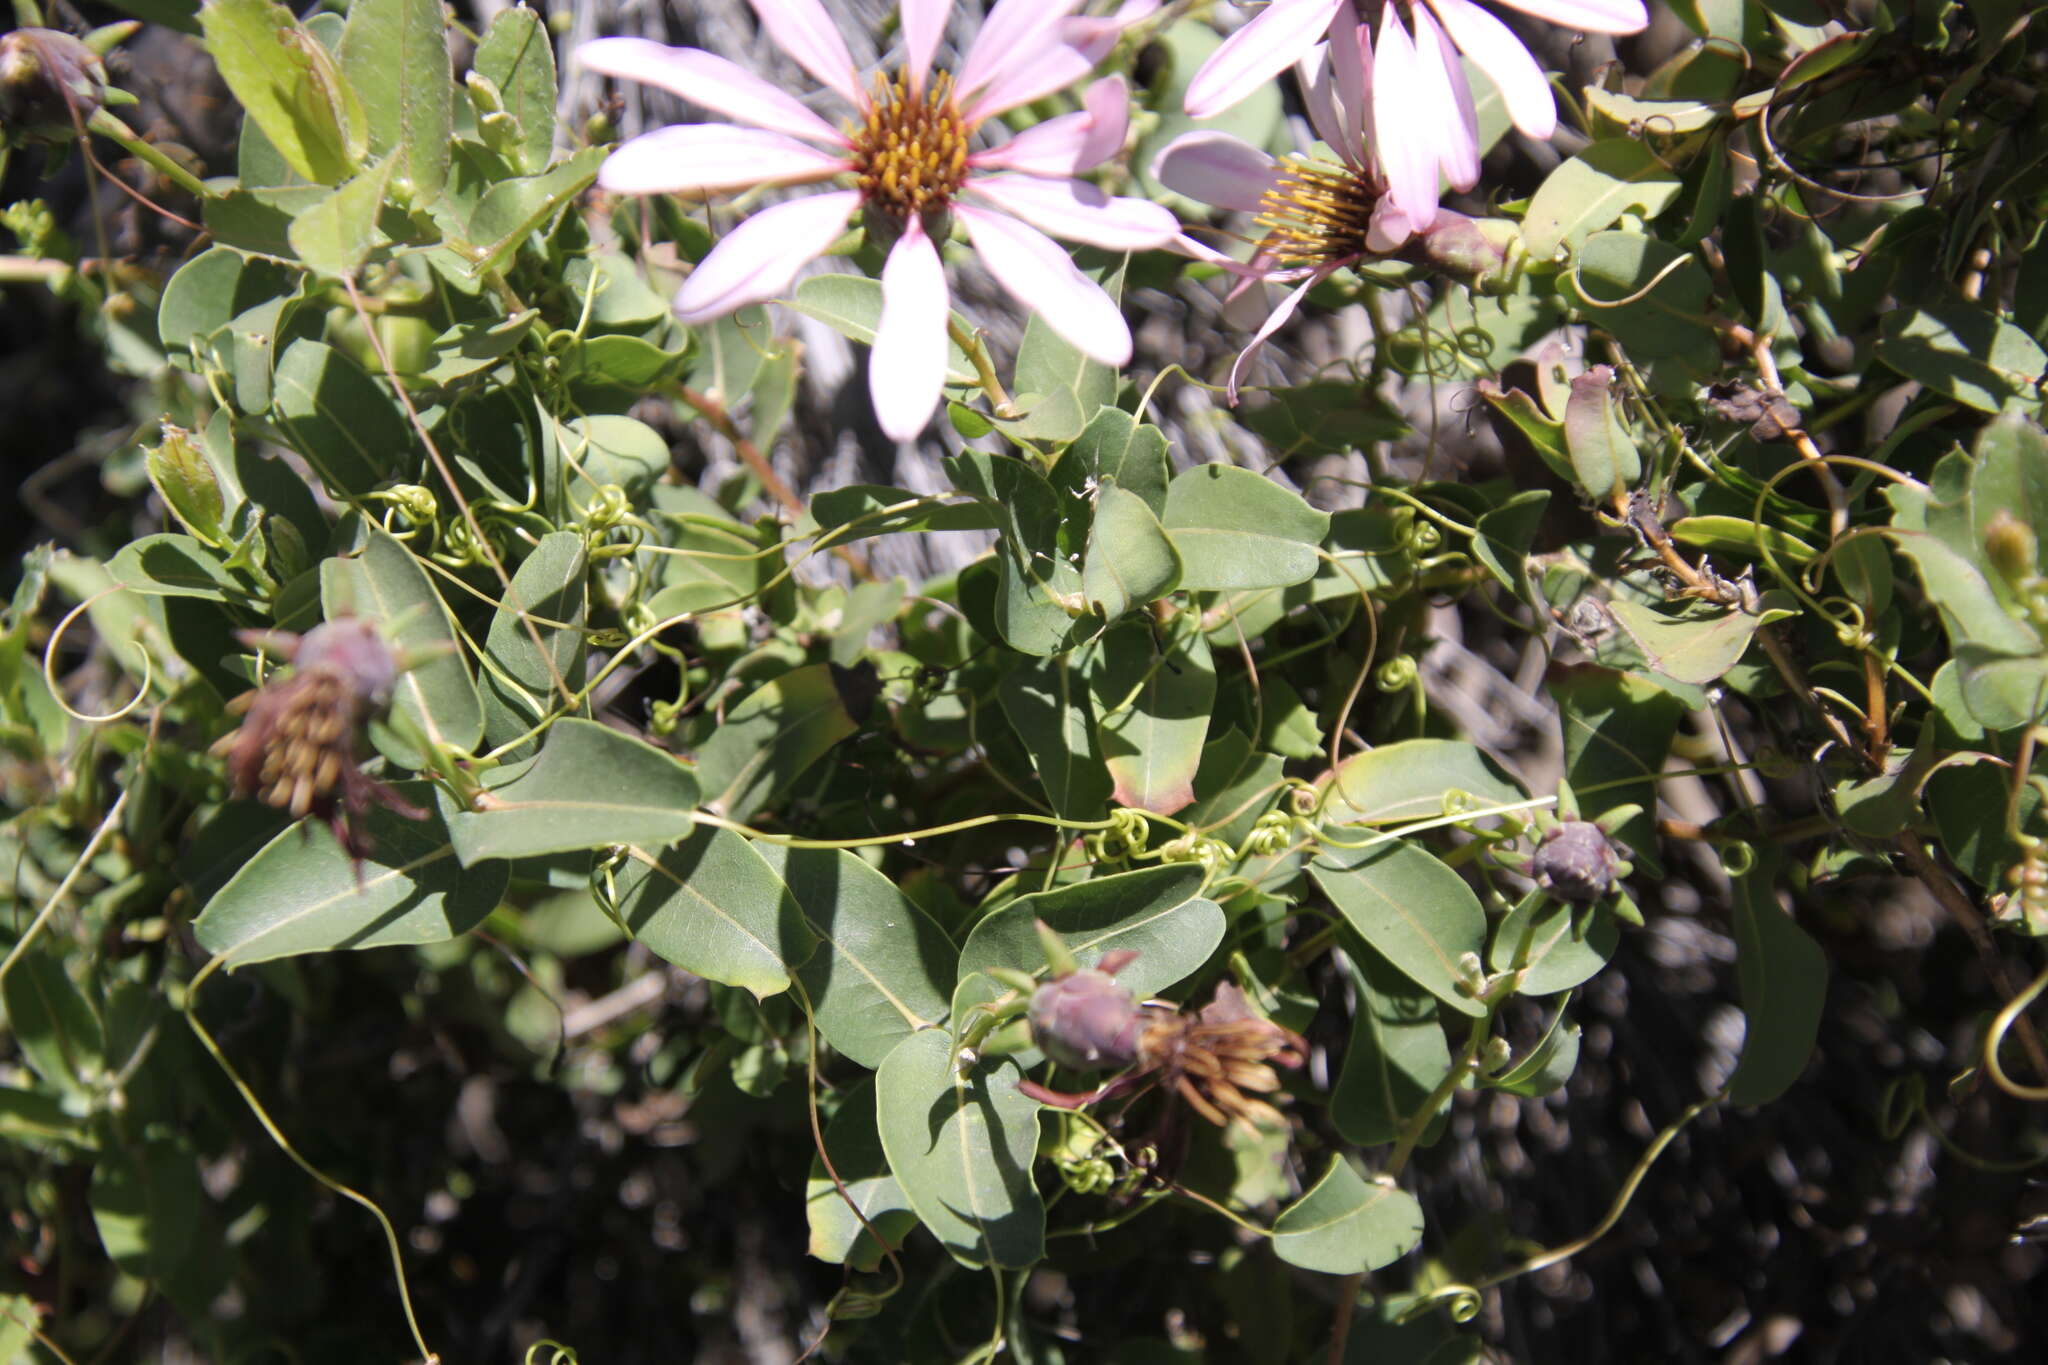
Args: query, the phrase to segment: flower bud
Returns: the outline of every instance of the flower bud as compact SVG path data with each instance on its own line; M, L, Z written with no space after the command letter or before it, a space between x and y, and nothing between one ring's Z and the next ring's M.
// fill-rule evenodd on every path
M1122 1068L1131 1065L1138 1057L1138 1038L1145 1013L1130 991L1100 969L1081 969L1038 986L1029 1005L1029 1020L1034 1044L1057 1064L1084 1071Z
M1571 820L1560 823L1545 835L1529 862L1529 875L1544 889L1561 900L1586 905L1601 899L1612 889L1619 860L1606 834L1591 821Z
M1515 264L1522 253L1519 231L1512 222L1496 219L1475 219L1440 208L1434 225L1411 241L1407 253L1421 263L1468 282L1483 291L1510 287Z
M300 673L322 670L334 672L351 688L365 710L379 709L389 700L398 671L397 660L377 628L362 617L340 616L307 631L300 639L294 661Z
M54 29L28 27L0 36L0 132L10 144L15 136L59 140L71 137L105 103L106 73L98 55L80 39Z

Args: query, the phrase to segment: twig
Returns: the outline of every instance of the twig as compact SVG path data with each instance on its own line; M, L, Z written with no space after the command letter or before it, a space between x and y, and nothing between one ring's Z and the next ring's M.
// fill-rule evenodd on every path
M724 405L718 399L684 385L678 385L678 395L732 444L739 457L767 491L793 519L801 518L807 511L804 504L774 470L763 453L739 428ZM863 581L875 581L875 574L863 557L849 546L841 544L830 547Z

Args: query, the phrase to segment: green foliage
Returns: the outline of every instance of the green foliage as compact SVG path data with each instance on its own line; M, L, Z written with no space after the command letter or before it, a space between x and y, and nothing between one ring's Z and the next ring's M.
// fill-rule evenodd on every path
M754 1153L838 1290L825 1358L927 1360L990 1339L1021 1360L1065 1359L1020 1305L1038 1267L1074 1277L1148 1254L1245 1319L1271 1308L1275 1334L1216 1333L1255 1361L1322 1358L1333 1317L1294 1280L1378 1272L1348 1358L1463 1360L1477 1338L1416 1316L1531 1268L1512 1234L1414 1193L1457 1105L1557 1095L1598 1052L1579 989L1646 953L1644 920L1696 914L1734 944L1714 987L1746 1024L1719 1102L1770 1105L1825 1051L1849 875L1912 877L1941 898L1987 961L2048 936L2048 434L2040 423L2048 307L2036 33L1965 8L1850 7L1861 29L1824 38L1808 5L1681 4L1708 43L1568 101L1580 147L1493 222L1518 241L1498 275L1458 284L1394 256L1327 273L1302 310L1372 300L1370 350L1208 420L1207 446L1256 456L1208 463L1174 403L1199 380L1116 375L1030 313L1011 357L954 313L944 363L953 432L928 494L877 482L784 493L768 456L800 419L804 351L765 306L686 327L665 297L711 242L691 215L591 192L608 147L557 121L557 52L539 13L502 9L458 75L438 3L366 0L304 22L269 0L140 7L195 26L243 116L235 167L201 187L211 244L147 286L58 257L60 236L22 207L24 262L46 250L153 412L104 477L134 515L76 553L31 555L0 626L0 852L19 870L0 932L0 1142L21 1210L99 1305L79 1324L38 1324L81 1359L121 1349L107 1307L162 1299L209 1356L325 1352L310 1323L370 1308L271 1298L267 1266L323 1258L349 1208L324 1202L344 1178L397 1219L437 1130L362 1141L322 1127L309 1048L373 979L456 1057L495 1056L535 1091L642 1087L703 1146ZM1141 1061L1119 1077L1062 1072L1028 1032L1052 931L1084 969L1119 954ZM1149 104L1118 189L1139 194L1214 33L1177 15L1151 45L1106 57ZM351 619L371 625L391 664L309 718L308 631ZM1454 479L1416 394L1471 385L1506 462ZM831 272L795 284L788 307L865 345L882 325L880 282ZM1209 286L1207 266L1142 256L1087 266L1133 315ZM971 532L987 548L958 571L886 578L874 539ZM1533 696L1505 722L1459 688L1461 657L1498 659ZM1543 871L1560 818L1598 831L1595 877ZM0 1278L0 1360L20 1356L39 1302ZM1264 147L1285 139L1271 90L1217 121ZM679 473L715 437L748 472L700 490ZM2014 1013L1986 997L1987 1057L2018 1069ZM1492 633L1475 646L1440 642L1447 611ZM244 995L264 1027L227 1026Z

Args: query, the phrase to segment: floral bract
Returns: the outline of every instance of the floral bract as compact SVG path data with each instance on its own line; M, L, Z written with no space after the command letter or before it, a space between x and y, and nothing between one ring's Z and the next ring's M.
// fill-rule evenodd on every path
M750 0L766 31L797 64L855 108L856 122L837 129L786 92L710 53L628 37L586 43L577 56L590 70L656 85L749 126L686 123L643 134L614 151L599 174L602 187L619 192L710 194L751 187L845 181L852 185L765 208L731 231L698 266L678 293L674 308L683 322L701 322L784 293L802 267L833 244L860 210L867 230L892 242L882 274L883 306L869 371L875 412L886 434L912 439L927 423L943 388L950 295L938 248L956 220L986 267L1004 288L1085 354L1116 367L1129 360L1130 336L1117 304L1045 234L1119 251L1163 246L1179 229L1169 212L1149 202L1111 196L1076 178L1122 148L1129 102L1121 80L1099 80L1085 92L1081 111L1048 120L996 147L971 148L976 133L994 116L1067 88L1088 73L1092 59L1068 42L1063 24L1078 0L1002 0L985 22L956 73L934 72L933 61L953 0L902 0L902 68L865 86L836 28L818 0Z

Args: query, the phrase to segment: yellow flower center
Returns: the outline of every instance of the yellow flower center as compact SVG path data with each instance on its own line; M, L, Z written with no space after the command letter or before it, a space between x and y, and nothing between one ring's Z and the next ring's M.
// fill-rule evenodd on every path
M1354 259L1367 252L1367 235L1379 191L1349 167L1290 157L1275 185L1262 197L1257 224L1267 231L1260 247L1284 264L1316 266Z
M935 73L923 92L911 93L902 72L892 79L879 73L875 78L875 98L863 124L849 130L858 185L867 203L900 220L945 208L966 179L970 128L952 100L953 81L949 73Z

